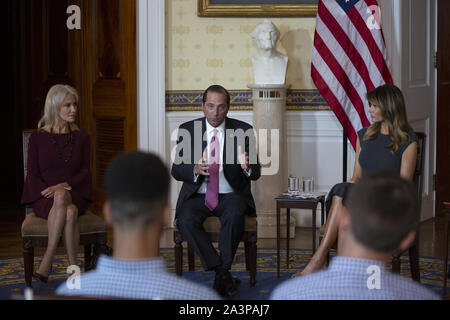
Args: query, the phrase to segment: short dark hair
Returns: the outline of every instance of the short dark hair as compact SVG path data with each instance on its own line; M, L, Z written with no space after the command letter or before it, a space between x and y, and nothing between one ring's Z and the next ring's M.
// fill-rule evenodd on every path
M164 209L168 202L170 180L169 177L168 169L157 155L137 151L124 153L114 158L107 170L105 177L105 185L108 197L111 204L111 211L114 223L121 228L136 228L149 226L162 214Z
M420 210L417 192L413 184L401 178L399 174L383 172L379 172L363 178L350 190L344 201L344 206L348 209L351 219L351 228L356 241L370 249L379 252L390 252L396 250L404 238L412 231L417 229L420 216Z
M211 86L207 88L203 94L203 104L206 103L207 99L207 96L209 92L213 92L223 94L226 96L226 102L228 107L230 106L230 102L231 100L229 92L223 87L219 85L211 85Z

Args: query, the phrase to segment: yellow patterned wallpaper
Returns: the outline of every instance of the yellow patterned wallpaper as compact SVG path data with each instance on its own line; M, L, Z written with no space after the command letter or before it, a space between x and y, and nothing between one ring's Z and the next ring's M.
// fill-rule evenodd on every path
M250 36L256 25L263 21L263 18L201 18L197 16L197 0L166 0L166 90L202 90L214 83L220 84L229 89L247 89L247 84L253 83L252 65L251 57L257 53ZM288 69L286 82L291 85L293 89L313 89L310 73L311 54L315 23L315 18L271 18L272 22L277 26L282 34L278 43L278 50L289 57Z

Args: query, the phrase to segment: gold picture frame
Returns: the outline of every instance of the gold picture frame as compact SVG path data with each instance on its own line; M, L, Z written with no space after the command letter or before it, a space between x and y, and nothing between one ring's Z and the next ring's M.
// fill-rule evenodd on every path
M315 17L317 13L318 4L311 4L311 2L319 2L313 0L297 1L293 0L287 1L276 1L276 4L265 4L264 1L238 1L214 0L212 4L210 0L198 0L198 16L203 17Z

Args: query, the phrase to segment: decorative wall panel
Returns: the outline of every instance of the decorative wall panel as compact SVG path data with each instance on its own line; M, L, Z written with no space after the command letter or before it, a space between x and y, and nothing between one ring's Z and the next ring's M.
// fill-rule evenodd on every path
M253 82L252 64L251 57L257 53L257 49L252 45L251 34L257 25L262 22L264 18L201 18L196 15L197 0L166 0L166 90L203 90L213 83L221 84L228 89L247 90L247 85ZM291 89L314 89L310 75L311 54L315 24L315 18L272 18L273 23L277 26L281 33L277 50L289 56L289 61L286 82L291 85Z
M288 90L287 97L287 110L291 111L300 110L304 111L308 110L329 111L330 109L325 100L317 90ZM185 91L181 90L177 91L166 91L166 112L179 111L200 111L202 102L203 91ZM252 90L229 90L231 98L230 101L232 111L248 111L253 109L252 98Z
M124 145L124 125L125 119L98 119L96 122L96 150L95 148L96 156L96 180L98 188L103 188L104 177L107 167L116 154L125 150Z

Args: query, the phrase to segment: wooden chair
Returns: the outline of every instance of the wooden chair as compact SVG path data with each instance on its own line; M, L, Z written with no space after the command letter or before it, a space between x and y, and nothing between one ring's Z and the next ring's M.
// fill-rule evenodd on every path
M250 283L253 287L256 283L257 240L257 221L256 217L245 217L245 226L242 238L245 248L245 253L246 269L250 274ZM181 276L183 271L183 249L182 242L186 240L183 235L179 231L176 226L176 221L174 222L175 228L173 235L175 244L174 250L175 252L175 258L176 274ZM211 242L218 242L219 238L221 224L218 217L210 217L205 220L203 225ZM194 249L188 244L188 259L189 271L195 271Z
M423 180L424 162L426 134L419 132L415 132L418 138L418 142L417 157L416 166L413 180L417 188L419 203L419 208L421 207L421 203L423 187ZM419 255L419 228L417 228L417 232L416 237L411 247L408 249L409 253L409 259L411 274L412 278L420 283ZM400 273L400 256L404 253L402 252L393 255L392 264L392 271L395 273Z
M107 253L107 232L105 222L99 217L88 210L85 214L80 216L78 221L80 228L80 245L84 246L84 255L85 271L91 269L95 266L97 258L100 253ZM34 264L34 248L43 248L47 247L48 237L48 231L47 220L38 217L32 212L32 208L26 208L26 217L22 224L21 232L23 241L25 281L27 286L31 287ZM29 137L33 130L25 130L23 133L23 147L24 169L24 177L26 177L27 169L27 163L28 143ZM62 238L58 246L64 246L64 242Z
M424 157L425 153L425 147L426 135L421 132L416 132L418 139L417 159L416 164L413 181L417 188L418 195L419 201L419 206L421 206L421 202L423 186ZM413 243L409 249L409 258L411 273L412 278L420 283L419 256L419 251L418 247L419 241L419 229L417 229L416 237ZM401 252L393 254L392 263L392 271L395 273L400 273L400 256L405 252ZM321 242L325 233L325 224L320 228L319 235L319 243ZM331 249L337 249L337 243L335 243ZM327 258L327 264L329 261L329 254Z

